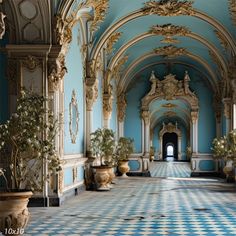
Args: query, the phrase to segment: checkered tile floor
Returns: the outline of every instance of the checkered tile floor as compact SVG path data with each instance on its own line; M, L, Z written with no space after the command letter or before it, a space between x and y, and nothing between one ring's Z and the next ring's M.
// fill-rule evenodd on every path
M188 162L151 162L150 164L151 176L154 177L181 177L179 178L186 177L190 177L191 172L190 167L190 163Z
M24 235L47 236L76 236L80 235L87 236L99 235L103 236L114 235L120 236L125 235L205 235L209 236L222 235L236 235L236 189L234 184L225 183L218 179L188 178L184 174L170 179L166 178L131 177L127 178L117 178L113 189L108 192L84 192L68 202L60 208L30 208L32 217ZM181 168L180 173L183 166L174 164L172 167L176 169ZM174 171L166 167L170 172ZM177 178L182 176L186 178Z

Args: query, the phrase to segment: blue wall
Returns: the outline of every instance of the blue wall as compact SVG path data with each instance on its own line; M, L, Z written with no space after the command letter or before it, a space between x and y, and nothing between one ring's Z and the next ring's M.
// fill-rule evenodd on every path
M83 153L84 149L84 100L83 77L83 68L81 55L80 48L78 45L78 39L77 41L79 25L76 25L73 29L73 39L70 46L69 50L66 56L66 65L68 72L64 79L64 84L65 96L64 100L65 106L65 127L64 146L64 150L65 154L72 154ZM79 114L79 129L76 141L75 145L71 141L69 130L69 105L71 101L72 91L75 90L77 99Z
M8 81L6 77L7 59L7 55L1 52L0 53L0 92L0 123L4 123L7 119L9 114L8 113ZM4 47L7 41L5 38L2 40L0 40L0 47Z
M92 131L94 131L98 128L101 128L102 126L102 79L100 74L98 77L99 81L98 90L98 97L93 106L93 110L92 125Z

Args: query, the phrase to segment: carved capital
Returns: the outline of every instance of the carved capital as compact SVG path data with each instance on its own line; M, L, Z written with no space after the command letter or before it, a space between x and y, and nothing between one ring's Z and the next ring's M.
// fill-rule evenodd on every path
M196 123L196 122L198 118L198 111L191 111L191 115L192 123Z
M224 116L227 118L225 119L230 119L231 117L231 110L232 102L231 98L225 98L223 99L224 109Z
M1 12L0 13L0 39L2 39L5 33L6 28L5 25L4 18L5 20L6 15Z
M105 120L109 120L111 116L112 112L112 107L113 97L111 93L104 93L103 96L103 112L104 118Z
M97 78L95 81L95 83L89 83L89 79L87 79L86 84L86 109L89 111L93 110L92 109L92 107L94 103L97 99L98 95L98 86L99 82Z
M117 101L118 113L118 120L119 122L123 122L125 117L125 114L127 103L125 96L124 92L123 94L122 92L118 97Z
M143 111L142 111L141 115L143 120L144 120L145 125L151 124L150 123L150 112L145 110Z
M65 65L65 56L64 54L60 54L58 58L57 58L53 61L50 62L48 66L48 77L49 91L55 91L59 89L60 82L64 79L65 74L67 71L67 69Z

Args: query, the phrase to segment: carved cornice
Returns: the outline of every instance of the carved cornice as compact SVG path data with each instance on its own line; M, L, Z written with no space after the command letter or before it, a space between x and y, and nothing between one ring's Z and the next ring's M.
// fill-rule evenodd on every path
M120 32L114 32L109 38L107 42L106 48L106 52L107 54L111 54L112 53L114 44L119 40L122 35L122 33Z
M0 39L2 39L5 33L5 29L6 29L4 20L6 16L7 15L3 14L3 12L0 12Z
M153 101L157 99L162 99L171 100L179 98L183 99L190 104L192 109L197 110L198 108L198 99L196 95L189 89L189 83L190 79L188 74L186 70L183 80L176 80L175 75L169 74L163 78L165 79L164 80L160 80L156 78L154 73L153 71L149 79L152 84L150 90L142 100L142 108L143 110L147 110L151 101Z
M175 36L186 36L186 35L191 33L189 29L187 27L181 26L177 26L170 24L167 24L163 25L158 25L152 26L149 32L153 34L160 35L162 35L166 37L160 42L167 43L176 43L180 42L178 40L173 38Z
M118 116L118 120L119 122L123 122L124 121L126 109L127 103L125 96L125 93L121 93L118 97L117 100Z
M188 15L192 15L194 14L194 10L192 6L194 2L190 1L186 1L170 0L160 0L158 1L154 1L144 2L145 6L142 10L144 15L149 15L156 14L162 16L171 16Z
M174 58L179 56L186 55L188 53L186 49L184 48L178 48L172 45L168 45L168 46L161 47L154 49L155 54L158 55L162 56L166 58Z
M221 46L223 47L226 52L230 49L230 46L224 36L220 31L216 30L214 30L215 33L220 42Z
M233 22L234 25L236 25L236 0L229 0L229 9L231 14L231 18Z

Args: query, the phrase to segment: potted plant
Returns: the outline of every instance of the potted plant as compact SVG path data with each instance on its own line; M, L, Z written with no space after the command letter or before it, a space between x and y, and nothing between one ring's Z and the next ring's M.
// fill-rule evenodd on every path
M114 176L113 168L115 164L115 135L114 131L110 129L104 128L103 129L99 128L95 132L91 133L91 140L90 147L92 154L97 159L99 159L100 165L98 166L93 166L94 169L96 169L95 178L95 180L97 184L97 190L110 190L109 184L113 180Z
M152 146L150 146L150 152L149 153L150 157L150 161L154 161L155 155L155 148Z
M49 171L60 171L60 162L55 149L54 140L57 130L57 123L54 119L53 114L49 112L45 105L49 100L43 96L28 91L22 90L20 96L17 100L16 112L12 114L9 120L4 124L0 124L0 151L1 157L9 160L9 166L6 170L0 169L0 175L5 181L5 191L0 193L0 231L5 235L15 235L22 234L29 218L28 208L27 210L28 199L32 196L32 192L38 192L42 190L46 180L46 177L41 176L43 166L47 163Z
M129 172L130 168L128 164L129 160L130 154L134 152L134 143L133 139L124 137L120 137L118 141L118 146L117 144L116 152L118 163L118 170L122 173L122 177L127 177L127 174L125 173Z

